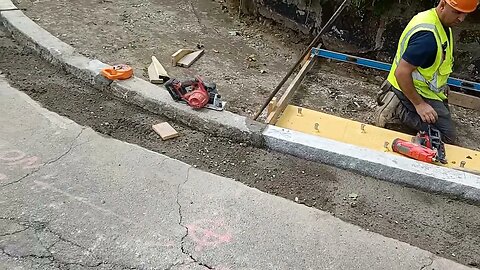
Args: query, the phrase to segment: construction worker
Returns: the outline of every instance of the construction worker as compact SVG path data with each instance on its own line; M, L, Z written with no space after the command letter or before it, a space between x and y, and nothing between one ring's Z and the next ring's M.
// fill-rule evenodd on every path
M431 124L441 132L443 141L447 143L455 143L456 137L456 130L452 120L447 100L448 90L447 80L453 69L453 36L451 27L459 24L464 21L467 14L476 11L478 4L478 0L440 0L438 7L416 14L406 27L400 38L396 54L386 84L385 90L379 98L381 106L376 111L376 125L382 127L389 123L394 123L399 121L405 125L417 131L426 131Z

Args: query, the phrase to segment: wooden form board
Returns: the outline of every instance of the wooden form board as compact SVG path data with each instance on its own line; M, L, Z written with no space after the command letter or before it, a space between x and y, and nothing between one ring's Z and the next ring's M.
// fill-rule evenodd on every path
M460 92L450 91L448 97L449 104L463 107L480 111L480 98L474 96L461 93Z
M268 115L266 123L271 124L275 124L275 123L282 112L287 106L289 102L293 97L295 92L299 87L302 83L303 79L314 64L316 60L314 56L305 61L302 67L288 87L287 89L280 99L276 105L276 109Z

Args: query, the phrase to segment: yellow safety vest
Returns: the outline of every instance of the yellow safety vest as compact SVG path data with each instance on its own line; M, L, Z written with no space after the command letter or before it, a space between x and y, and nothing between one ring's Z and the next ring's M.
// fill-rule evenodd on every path
M448 99L444 92L447 86L447 81L453 70L453 35L450 28L448 28L450 39L449 39L441 22L438 17L436 10L434 8L427 11L422 12L413 17L401 35L396 55L392 67L388 76L388 81L397 89L401 91L395 76L395 71L408 45L410 38L416 33L420 31L430 31L434 34L437 44L437 52L436 59L433 65L426 69L419 67L412 74L414 84L417 91L424 98L442 101ZM447 48L442 48L443 44L447 44Z

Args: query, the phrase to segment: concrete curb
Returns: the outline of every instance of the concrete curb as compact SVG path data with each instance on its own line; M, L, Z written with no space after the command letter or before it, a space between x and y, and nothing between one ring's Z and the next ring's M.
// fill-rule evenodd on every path
M403 157L380 152L340 142L274 126L268 126L264 132L266 146L273 150L286 153L306 159L328 164L345 169L354 171L383 180L415 188L434 193L441 193L465 199L476 203L480 203L480 177L469 173L420 162Z
M77 53L74 48L50 34L27 17L8 0L0 0L0 18L2 22L18 41L38 52L43 58L55 65L59 66L97 88L110 93L117 97L150 111L199 130L216 136L227 137L237 141L243 141L258 147L266 146L270 149L303 158L328 164L345 169L351 170L383 180L412 187L431 192L451 195L480 204L480 177L468 173L417 162L403 157L382 153L359 147L294 131L266 125L227 111L220 112L209 110L196 111L182 104L173 101L165 89L135 77L124 81L109 81L99 74L100 70L107 65L98 60L92 60Z
M133 79L122 81L115 81L110 86L112 93L116 96L156 114L162 115L168 118L212 135L231 138L236 141L243 141L259 147L263 146L263 139L262 132L266 125L251 120L245 117L226 111L200 110L194 110L187 106L178 102L174 102L169 94L163 87L159 87L139 78L131 78Z
M0 1L0 11L15 10L18 8L9 0L7 1Z
M92 60L75 52L74 48L55 37L24 15L23 11L17 10L9 10L0 12L3 24L11 32L15 39L38 52L40 56L55 65L63 67L66 71L73 74L78 77L99 88L103 88L112 83L99 74L100 70L108 65L96 60ZM10 0L0 0L0 3L3 3Z

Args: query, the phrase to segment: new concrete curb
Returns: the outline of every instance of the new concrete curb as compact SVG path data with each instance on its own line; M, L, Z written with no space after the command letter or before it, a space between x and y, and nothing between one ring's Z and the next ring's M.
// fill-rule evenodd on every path
M8 0L0 0L0 18L2 22L17 40L25 45L34 49L45 59L101 90L107 91L115 96L152 112L210 134L230 138L236 141L243 141L256 146L264 146L280 152L354 171L383 180L421 189L426 191L451 195L480 204L480 177L475 175L455 170L417 162L403 157L382 153L359 147L294 131L266 125L227 111L220 112L209 110L196 111L182 104L173 101L165 89L135 77L128 80L111 82L99 74L100 70L107 65L98 60L92 60L77 53L74 48L50 34L27 17Z
M274 126L268 126L264 132L266 146L273 150L286 153L306 159L328 164L345 169L354 171L383 180L435 193L441 193L465 199L476 203L480 203L480 176L431 164L418 162L414 160L390 154L376 151L328 139Z

